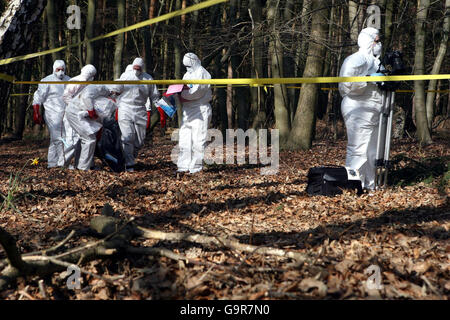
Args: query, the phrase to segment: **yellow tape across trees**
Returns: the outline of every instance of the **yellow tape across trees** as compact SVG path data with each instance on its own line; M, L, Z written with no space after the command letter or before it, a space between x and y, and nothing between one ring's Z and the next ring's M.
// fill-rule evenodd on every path
M173 18L179 16L192 12L207 8L211 6L230 1L228 0L208 0L183 9L168 13L155 18L151 19L123 28L117 30L104 35L98 36L91 39L87 39L83 41L77 43L56 48L36 53L29 54L0 60L0 65L4 65L19 61L25 60L54 53L70 48L79 46L83 44L100 40L115 36L123 33L141 28Z
M255 79L249 78L222 79L180 80L152 80L130 81L61 81L57 84L150 84L161 85L184 84L200 84L223 85L239 85L262 86L273 84L285 84L324 83L355 82L371 82L394 81L410 81L429 80L450 79L450 74L439 74L437 75L413 75L391 76L377 76L355 77L322 77L300 78L259 78ZM14 81L14 84L55 84L55 82L47 81Z

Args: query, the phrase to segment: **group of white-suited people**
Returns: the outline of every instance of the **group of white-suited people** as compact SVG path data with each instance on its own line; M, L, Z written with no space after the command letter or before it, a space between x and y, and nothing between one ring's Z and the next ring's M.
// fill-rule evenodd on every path
M120 128L120 136L126 171L131 172L135 170L136 159L140 150L144 143L151 116L152 106L154 111L161 98L157 86L153 84L111 84L107 85L95 84L58 84L62 81L74 81L89 82L94 80L97 72L96 68L90 64L83 67L79 75L71 78L65 74L66 67L63 60L55 60L52 73L41 81L54 83L40 83L33 97L33 121L40 125L45 120L51 138L48 150L48 168L65 167L72 169L89 170L94 168L94 157L97 140L101 134L104 121L115 117ZM211 118L211 108L212 92L209 84L190 84L184 86L182 91L178 93L182 106L182 123L179 133L179 155L177 164L178 172L194 174L202 170L207 131ZM200 59L193 53L186 53L183 59L183 64L187 68L182 80L203 79L211 79L209 72L202 67ZM136 58L126 69L117 81L154 80L145 70L143 58ZM44 117L40 114L41 105L44 109ZM160 115L165 116L159 109Z
M96 74L96 68L90 64L83 67L79 75L71 79L65 73L65 62L56 60L53 67L53 73L42 80L56 82L52 84L40 84L34 96L33 107L34 113L33 118L36 123L43 123L39 110L42 104L45 110L44 118L50 134L50 143L48 151L48 168L65 166L81 170L88 170L93 167L96 142L104 120L115 115L119 125L126 170L132 172L140 149L143 145L149 124L152 106L161 98L155 85L142 84L124 85L71 84L65 85L57 83L61 81L93 81ZM379 116L382 105L382 95L375 82L339 82L339 90L343 99L341 107L342 115L346 125L348 138L346 161L346 167L359 171L363 187L367 189L373 189L375 177L375 157ZM179 133L179 152L177 166L179 172L194 174L202 170L204 151L211 114L212 91L209 84L185 85L179 95L182 106L182 123ZM340 71L340 77L378 76L381 67L380 57L382 48L378 29L366 28L360 32L358 39L359 50L345 59ZM182 61L187 70L182 80L211 79L211 75L202 67L200 59L193 53L186 53ZM137 58L127 68L118 80L152 80L151 76L144 71L144 60Z

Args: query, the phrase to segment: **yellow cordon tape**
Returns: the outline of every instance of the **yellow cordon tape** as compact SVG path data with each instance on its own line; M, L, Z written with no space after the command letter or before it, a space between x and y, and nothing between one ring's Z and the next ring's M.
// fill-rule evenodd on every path
M0 60L0 65L4 65L12 63L18 61L25 60L58 52L69 48L76 47L88 43L104 39L111 37L130 31L144 27L167 20L179 16L192 12L200 10L211 6L230 1L228 0L208 0L192 6L183 9L168 13L158 17L151 19L123 28L117 30L104 35L99 36L83 41L73 44L64 46L57 48L35 53Z
M441 93L449 93L450 91L450 90L425 90L425 92L430 93L428 92ZM397 93L412 93L416 91L412 90L408 90L401 89L394 91ZM337 88L320 88L321 90L326 91L335 91L339 89ZM301 87L286 87L289 88L301 89Z
M391 76L382 76L350 77L323 77L301 78L260 78L256 79L248 78L224 79L212 79L190 80L152 80L130 81L61 81L56 83L61 84L129 84L148 84L161 85L184 84L200 84L223 85L239 85L262 86L273 84L303 84L308 83L312 84L325 83L354 82L370 82L393 81L410 81L429 80L450 79L450 74L440 74L436 75L413 75ZM55 81L14 81L13 84L55 84Z
M0 73L0 79L3 80L7 81L8 82L14 82L14 77L6 74Z

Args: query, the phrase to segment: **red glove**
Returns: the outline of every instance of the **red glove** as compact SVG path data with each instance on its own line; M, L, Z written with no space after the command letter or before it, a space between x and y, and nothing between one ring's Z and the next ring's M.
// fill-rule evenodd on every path
M160 114L160 118L161 128L164 128L166 125L166 115L164 111L163 111L161 107L160 109L159 107L157 108Z
M118 121L118 109L117 107L115 114L115 120Z
M42 115L41 117L40 110L40 106L39 104L35 104L34 106L33 104L33 122L36 124L42 124L43 122Z
M89 117L94 120L95 120L99 117L98 116L95 111L94 109L92 110L88 110Z
M146 129L149 129L151 121L151 112L149 111L147 111L147 120Z

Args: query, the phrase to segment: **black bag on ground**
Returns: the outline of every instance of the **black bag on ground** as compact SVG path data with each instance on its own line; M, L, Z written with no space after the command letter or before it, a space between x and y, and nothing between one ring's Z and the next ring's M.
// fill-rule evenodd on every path
M115 119L111 117L111 119L104 120L103 125L102 133L100 138L97 142L95 154L105 164L111 168L115 172L121 172L125 170L125 161L122 148L121 141L121 134L119 126Z
M306 190L309 195L318 195L333 196L338 194L342 194L344 189L349 190L357 190L357 194L359 195L363 193L361 181L352 170L347 171L346 167L315 167L308 170L308 182Z

